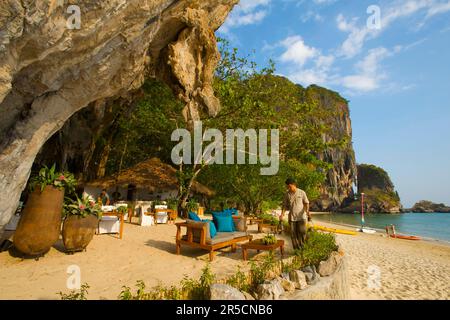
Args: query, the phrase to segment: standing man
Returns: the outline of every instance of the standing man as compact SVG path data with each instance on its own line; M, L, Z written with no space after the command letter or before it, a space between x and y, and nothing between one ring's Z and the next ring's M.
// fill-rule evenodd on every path
M294 179L288 178L285 183L287 186L288 190L285 195L283 202L282 211L280 218L281 222L284 218L285 210L289 210L289 222L291 230L291 236L293 247L294 249L298 249L303 246L306 240L307 226L307 220L311 220L309 209L309 201L305 192L297 187Z
M101 200L103 206L107 206L110 205L110 198L108 194L106 189L102 189L102 191L99 197Z

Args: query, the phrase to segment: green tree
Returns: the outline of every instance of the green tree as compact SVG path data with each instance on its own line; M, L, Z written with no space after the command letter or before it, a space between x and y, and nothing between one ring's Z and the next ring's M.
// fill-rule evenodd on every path
M171 150L174 145L170 138L172 131L179 127L184 127L185 125L181 112L183 108L183 104L175 98L171 90L165 84L153 79L148 79L144 84L141 91L141 96L138 100L132 112L120 118L116 134L111 144L111 149L107 164L107 173L110 174L132 166L151 157L159 157L163 162L170 163L170 158Z

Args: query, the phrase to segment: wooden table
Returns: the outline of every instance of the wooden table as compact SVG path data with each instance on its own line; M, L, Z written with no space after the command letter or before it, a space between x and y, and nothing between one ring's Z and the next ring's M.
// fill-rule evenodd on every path
M178 212L175 210L168 209L171 211L168 211L168 223L169 225L171 221L173 225L174 223L175 225L175 222L178 217Z
M263 221L264 220L257 217L247 217L248 224L251 225L257 223L262 223Z
M261 239L251 241L242 245L243 260L246 261L247 259L247 250L250 249L257 250L257 254L261 251L268 251L272 252L274 250L279 248L280 249L281 257L285 256L284 255L284 240L278 240L277 243L269 245L264 244Z
M258 225L258 233L262 233L264 228L268 228L273 233L277 233L278 229L279 226L277 225L268 224L268 223L259 222Z
M157 217L157 213L162 212L167 212L168 218L168 225L171 221L174 223L178 215L177 216L177 211L172 209L155 209L150 212L146 212L142 214L149 215L150 215L154 217L155 226L159 225L158 224L156 219Z
M104 212L103 211L102 216L115 216L119 218L120 224L119 235L119 239L122 239L123 235L124 218L124 214L119 212L113 211L115 212Z

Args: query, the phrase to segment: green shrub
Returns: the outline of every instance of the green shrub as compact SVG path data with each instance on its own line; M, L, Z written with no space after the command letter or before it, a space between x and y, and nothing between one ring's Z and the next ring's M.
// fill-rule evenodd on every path
M262 219L264 222L272 225L279 225L279 218L276 217L270 214L261 214L263 215L259 215L258 218Z
M137 281L136 285L137 289L135 293L132 293L130 287L124 286L119 296L119 300L180 300L184 299L191 300L205 300L209 298L210 287L215 279L214 275L211 271L209 264L202 269L202 274L198 280L186 277L181 282L181 287L172 286L170 287L165 287L161 285L156 286L146 292L145 289L146 288L145 283L141 280Z
M328 259L332 252L338 250L338 247L335 241L335 238L333 234L327 234L311 230L308 231L307 240L303 248L295 251L296 255L300 257L303 266L312 265L318 266L321 261Z
M61 292L57 293L60 295L62 301L63 300L87 300L87 297L89 285L86 283L82 285L81 286L79 290L73 290L71 291L67 294L65 294Z
M271 234L267 235L262 238L262 243L266 245L271 245L277 243L278 240L277 239L275 235Z
M266 213L276 209L280 206L280 201L278 200L266 200L268 201L263 201L261 207L261 211L264 213Z
M199 280L195 280L190 278L185 277L182 281L181 286L182 286L182 290L188 300L205 300L209 298L210 286L214 282L215 278L214 274L212 272L209 263L202 270L202 274Z
M243 291L249 292L250 290L250 286L249 279L246 273L242 272L240 268L238 268L238 270L235 274L231 276L226 280L226 284L238 289L238 290Z
M275 269L276 263L273 252L269 252L269 254L265 256L263 261L259 263L252 261L250 263L250 279L249 292L256 292L258 285L262 284L269 277L270 273Z
M281 265L282 263L281 269L283 273L289 273L290 271L297 270L303 267L303 263L301 259L297 256L294 256L291 262L287 263L282 262Z

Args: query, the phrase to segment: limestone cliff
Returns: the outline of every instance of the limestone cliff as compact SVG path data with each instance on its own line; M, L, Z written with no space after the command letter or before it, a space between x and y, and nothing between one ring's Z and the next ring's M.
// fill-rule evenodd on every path
M80 1L58 0L3 0L0 9L0 187L0 231L15 210L18 200L28 178L33 161L44 143L76 112L90 105L100 106L105 102L128 96L140 87L145 77L152 76L161 79L170 85L179 98L185 103L185 115L188 120L196 119L201 108L212 114L218 113L219 105L211 86L215 66L219 59L214 32L223 22L238 0L88 0ZM74 29L68 21L78 9L80 13L80 25Z
M323 136L324 142L336 141L340 141L340 144L329 148L323 152L317 155L320 160L330 163L331 167L326 174L326 181L321 190L321 197L312 203L312 209L318 211L335 211L349 203L354 198L353 191L353 184L356 179L356 166L355 155L352 144L352 129L348 102L337 93L330 90L313 85L307 88L304 93L305 99L311 103L316 104L319 110L323 110L333 115L326 118L325 125L331 129Z
M341 208L340 211L345 212L349 212L360 211L361 207L360 194L365 192L365 211L369 213L401 213L402 207L398 193L396 192L393 184L389 176L385 170L373 165L361 164L357 166L358 174L357 178L358 192L358 199Z

